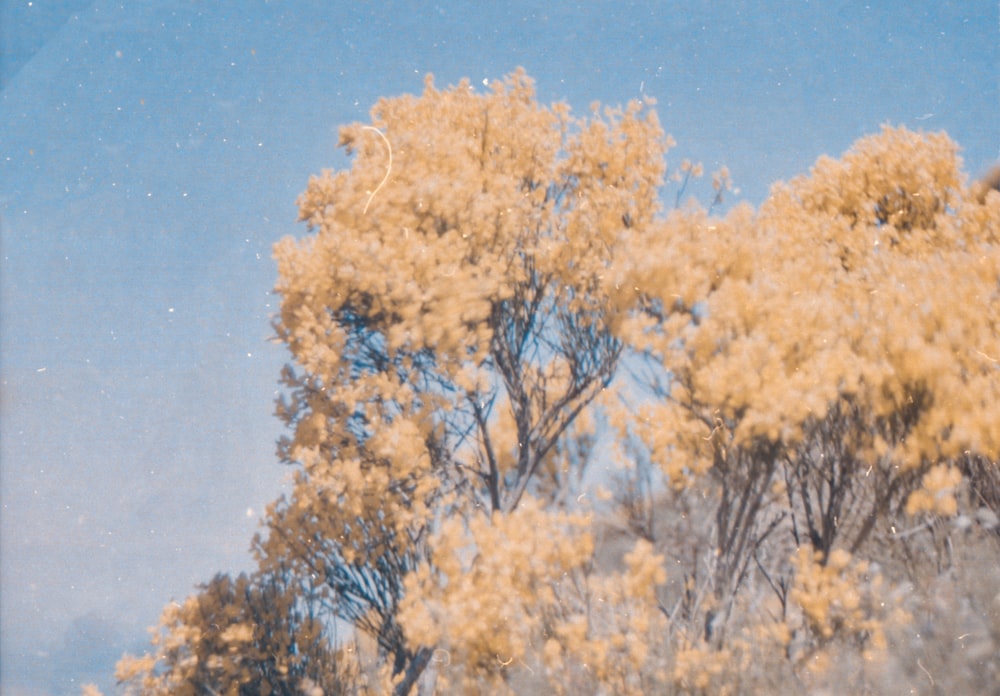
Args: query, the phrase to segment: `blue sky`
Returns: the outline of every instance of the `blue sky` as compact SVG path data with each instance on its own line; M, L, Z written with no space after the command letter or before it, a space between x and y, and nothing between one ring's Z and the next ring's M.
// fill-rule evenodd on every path
M0 689L5 694L77 694L81 681L100 680L106 688L119 652L141 647L162 606L216 573L251 567L247 548L263 506L280 494L286 472L273 456L281 425L270 415L284 353L269 342L275 272L269 249L284 234L300 234L294 202L310 174L347 163L335 147L337 125L363 119L378 96L420 91L427 71L443 86L468 76L475 85L524 66L536 80L540 101L566 100L580 113L594 100L612 104L653 95L664 127L679 143L669 158L728 165L744 199L759 204L773 181L803 173L820 154L837 154L884 122L947 132L963 147L967 170L976 175L1000 157L1000 22L996 0L952 2L563 2L303 2L146 0L142 2L3 0L0 7L0 537L2 543Z

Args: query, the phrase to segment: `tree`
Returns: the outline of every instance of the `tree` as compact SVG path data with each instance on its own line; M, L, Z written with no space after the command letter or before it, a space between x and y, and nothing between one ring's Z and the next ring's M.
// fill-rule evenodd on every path
M219 574L182 603L172 603L164 609L159 629L153 635L154 652L140 657L125 656L118 665L117 679L126 685L126 693L190 696L282 696L349 693L355 676L350 656L335 651L329 641L323 618L318 614L317 594L310 588L301 586L286 572L233 577Z
M315 234L297 242L287 238L276 246L282 311L274 327L296 363L283 375L289 398L279 405L279 414L295 432L279 446L282 460L301 464L291 496L271 508L268 537L259 544L264 563L290 561L332 589L336 613L376 637L404 679L399 691L405 692L428 660L433 646L406 642L397 617L405 577L433 556L428 539L442 519L512 513L520 504L574 422L613 379L623 345L613 332L623 309L614 303L624 257L652 231L667 142L653 113L637 103L576 120L565 105L539 107L528 76L519 71L480 95L466 82L440 92L428 78L423 96L381 100L372 111L373 125L344 127L339 141L355 158L350 171L315 176L299 201L300 217Z
M776 186L758 212L741 206L720 220L697 210L678 211L668 223L664 251L649 255L630 283L642 290L646 309L622 340L644 345L655 366L647 383L660 399L645 416L659 430L645 439L675 486L705 473L715 480L718 497L714 586L718 601L729 606L754 557L754 551L786 516L796 545L809 544L825 560L838 543L857 553L879 524L897 524L901 512L954 514L963 463L971 454L996 463L1000 448L996 424L1000 422L1000 304L997 196L985 197L965 186L955 144L943 134L922 134L887 127L879 134L862 139L840 160L820 158L810 175Z

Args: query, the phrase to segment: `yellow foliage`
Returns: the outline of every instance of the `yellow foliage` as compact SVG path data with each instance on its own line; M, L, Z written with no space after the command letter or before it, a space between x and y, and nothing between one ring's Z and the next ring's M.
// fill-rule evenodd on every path
M349 676L351 664L333 659L333 650L325 643L321 627L315 619L301 616L296 605L304 599L287 584L287 578L240 575L236 580L220 575L182 603L171 603L163 611L159 627L151 629L153 652L140 656L125 655L117 664L116 677L128 694L193 696L207 691L235 694L252 685L256 693L296 690L309 684L338 685Z
M889 623L904 621L906 617L893 606L888 589L880 573L872 572L867 562L854 560L850 553L842 549L834 549L824 561L822 555L802 546L793 558L795 573L794 583L789 595L791 602L801 609L810 630L824 642L835 638L860 640L868 651L882 651L887 646L885 632Z
M907 500L905 510L908 515L914 515L924 512L945 516L954 516L957 512L957 501L954 494L962 479L962 473L955 467L943 465L939 465L930 469L922 476L921 487L910 494Z
M705 644L697 644L690 647L678 650L675 656L673 678L683 689L703 691L709 688L716 679L731 668L730 661L733 657L728 650L719 650ZM723 694L732 693L731 689L721 685L718 693Z
M322 659L320 622L300 620L299 631L285 631L305 588L323 587L325 607L374 639L383 658L368 675L379 689L405 692L428 663L441 692L500 692L527 675L560 694L584 683L598 693L650 693L673 687L725 693L727 680L750 660L749 636L789 649L802 629L821 645L843 638L880 651L891 615L882 576L834 543L850 528L860 543L884 514L956 514L960 458L1000 459L1000 196L967 187L955 145L946 135L886 127L837 159L823 156L808 175L775 185L759 210L740 204L719 218L694 205L664 214L659 203L670 141L647 101L573 117L565 104L538 105L531 79L519 70L480 93L467 81L439 90L428 76L422 94L381 99L366 123L342 127L339 141L352 158L349 170L314 175L297 202L309 234L274 245L281 305L274 329L291 354L276 414L289 426L278 456L296 466L291 493L268 508L268 534L255 545L262 574L287 570L303 586L266 591L248 580L222 582L165 610L149 656L122 659L118 676L138 693L191 693L198 680L232 690L259 677L251 665L273 659L272 676L313 692L320 687L293 642L303 635ZM746 626L741 638L694 639L690 626L670 626L658 597L667 578L662 547L639 539L614 571L597 570L587 508L560 489L594 452L613 467L634 458L662 472L674 496L689 489L710 529L694 531L710 544L691 553L672 617L721 620L747 607L734 597L758 569L782 601L781 616ZM794 579L769 575L762 558L789 518L825 556L803 545L793 559ZM731 184L726 168L712 175L718 203ZM621 359L647 391L616 377ZM685 160L674 177L701 176L702 166ZM831 656L810 652L810 668L821 670Z
M905 468L972 450L997 457L1000 383L992 356L1000 355L1000 293L996 281L1000 266L1000 252L995 242L997 222L978 216L982 206L964 189L954 145L946 136L886 128L881 134L860 140L842 160L821 158L810 175L776 187L757 214L739 207L720 220L698 211L680 211L664 223L665 249L640 259L631 282L672 316L687 317L687 322L656 333L635 325L625 339L652 349L675 376L679 420L694 418L702 424L696 437L708 437L715 419L732 424L735 445L761 438L793 445L802 438L804 424L824 418L832 404L845 398L865 408L867 429L912 406L918 409L909 436L889 443ZM688 435L680 449L696 452L705 448Z
M467 80L442 91L428 75L422 95L381 99L371 111L372 123L343 126L339 142L353 158L350 170L313 176L297 204L311 234L275 244L281 310L274 326L295 364L283 374L287 393L277 410L292 432L278 447L283 460L300 466L291 496L271 508L269 536L259 545L263 563L289 558L303 573L320 574L343 600L337 609L407 662L394 615L403 590L397 578L430 558L448 565L450 548L428 548L424 542L433 531L438 543L456 534L455 519L470 519L469 534L484 534L476 508L507 514L517 509L530 484L541 486L563 474L559 440L571 432L586 437L586 411L613 377L622 345L612 332L635 300L621 285L636 245L653 233L668 143L652 110L637 102L575 118L565 105L541 106L526 73L517 71L480 94ZM519 654L521 644L496 635L491 650Z
M581 569L592 553L592 543L586 530L585 517L546 512L534 499L526 499L516 511L508 515L476 516L467 524L461 519L446 520L432 542L432 565L423 565L406 578L406 594L400 605L399 619L409 639L417 643L443 646L449 651L452 664L463 665L474 675L500 674L502 664L512 659L522 665L529 649L527 641L541 629L545 606L554 603L559 584ZM492 552L504 548L504 554Z
M653 602L655 598L655 588L666 581L666 572L663 566L663 557L653 553L652 545L644 539L639 539L633 549L625 555L625 563L628 571L625 576L624 597L631 599Z
M663 616L656 610L655 588L666 580L662 556L653 553L649 542L641 541L626 555L626 567L621 573L597 577L587 574L593 551L587 517L545 510L537 499L526 498L516 511L506 515L478 516L469 521L447 520L432 542L432 564L423 565L406 578L406 593L400 605L399 620L413 646L431 643L448 652L447 680L472 693L486 683L493 689L501 689L512 674L541 667L551 680L551 689L564 689L567 664L584 665L593 678L610 685L636 684L654 651L651 641L664 630Z

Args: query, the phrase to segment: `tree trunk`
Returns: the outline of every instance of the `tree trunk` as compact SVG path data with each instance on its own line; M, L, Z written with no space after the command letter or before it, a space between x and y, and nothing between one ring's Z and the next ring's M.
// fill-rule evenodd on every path
M419 649L413 657L405 671L402 681L397 685L394 691L394 696L409 696L410 692L428 664L433 653L431 648L425 647Z

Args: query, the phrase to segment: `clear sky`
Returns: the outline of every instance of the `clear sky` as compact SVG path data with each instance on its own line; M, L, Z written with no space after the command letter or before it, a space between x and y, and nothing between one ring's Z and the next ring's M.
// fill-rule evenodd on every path
M263 507L280 494L286 472L273 455L281 424L270 415L284 351L267 341L275 305L271 244L285 234L300 234L294 201L311 173L347 163L335 147L337 125L365 118L377 97L419 91L428 71L442 87L468 76L476 85L522 66L536 79L540 101L566 100L580 113L594 100L612 104L653 95L664 127L679 141L670 161L701 160L708 171L727 163L744 200L759 204L773 181L805 172L819 154L837 155L885 122L947 132L961 145L971 175L1000 158L1000 21L997 0L869 2L751 2L732 0L673 2L390 2L259 0L109 2L2 0L0 8L0 526L0 690L6 695L78 693L81 680L110 685L114 662L124 649L141 649L165 602L183 597L216 572L251 568L247 549Z

